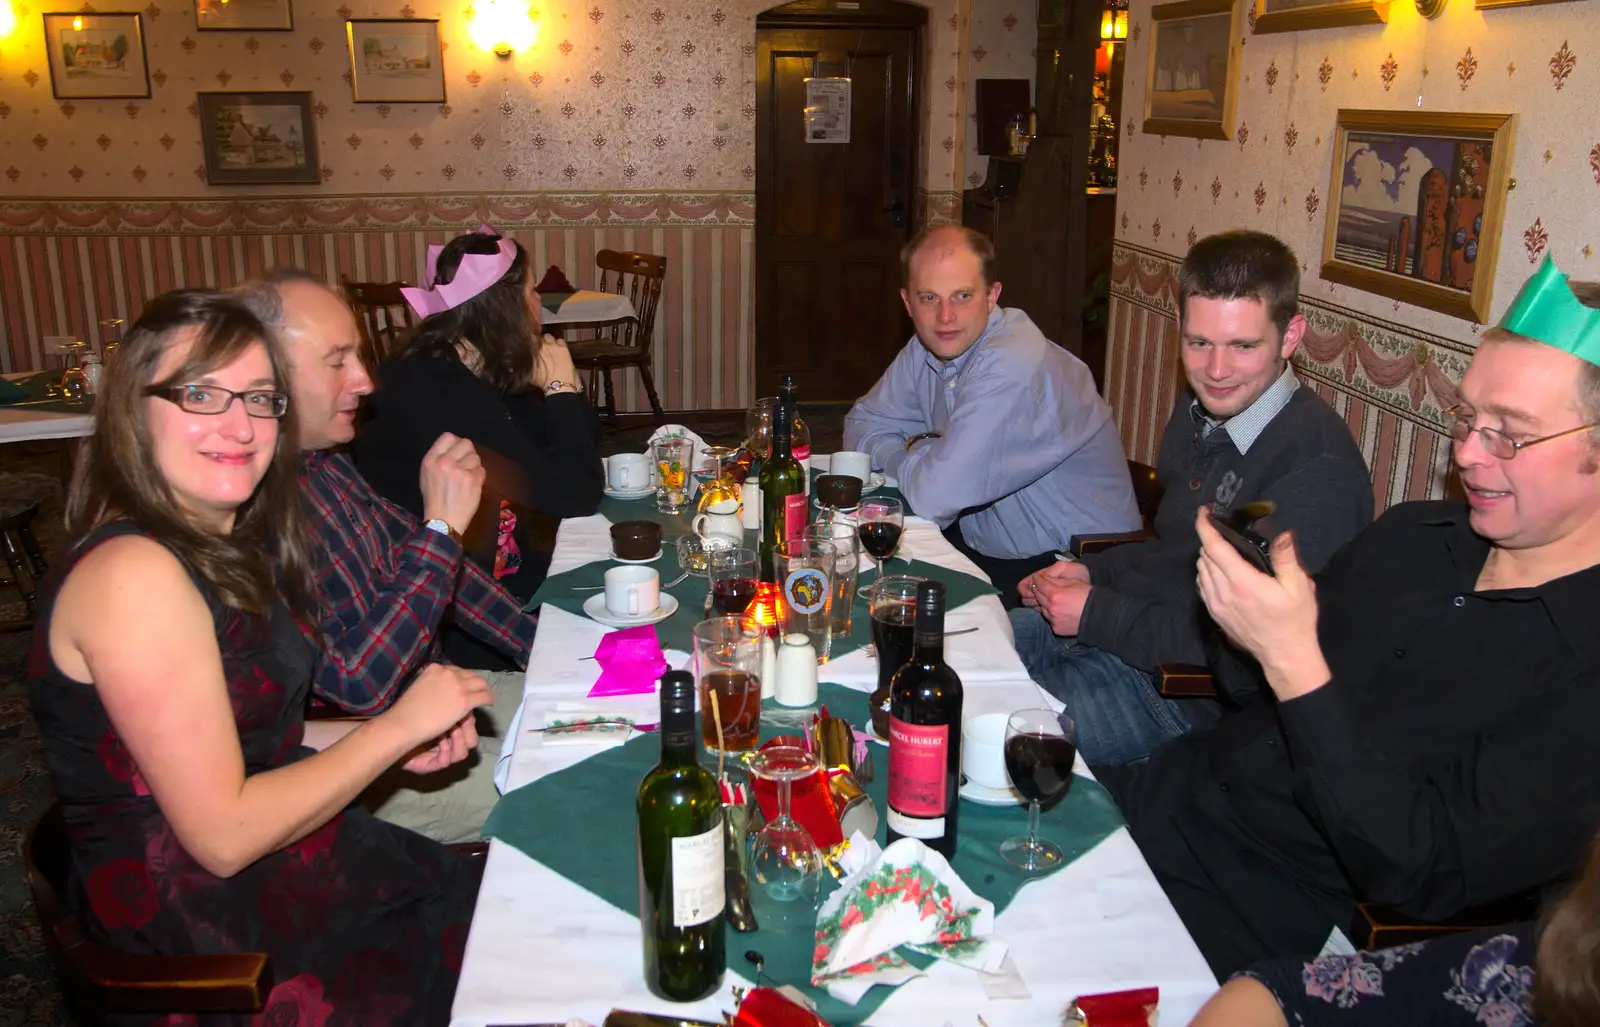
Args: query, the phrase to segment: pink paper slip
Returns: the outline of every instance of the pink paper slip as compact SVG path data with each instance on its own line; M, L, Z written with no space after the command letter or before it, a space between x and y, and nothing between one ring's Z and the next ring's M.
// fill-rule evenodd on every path
M603 671L587 696L596 697L653 693L660 677L669 667L662 653L654 625L642 625L610 632L601 641L594 654Z

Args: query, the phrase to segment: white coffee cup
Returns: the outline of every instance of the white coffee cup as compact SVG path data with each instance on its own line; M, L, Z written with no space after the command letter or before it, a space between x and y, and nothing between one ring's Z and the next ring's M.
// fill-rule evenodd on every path
M614 616L629 617L651 614L659 608L660 585L658 572L652 568L640 566L621 566L606 570L604 577L605 608Z
M840 451L832 454L828 472L837 475L848 475L856 477L864 483L870 481L871 467L871 458L867 453L856 451Z
M636 453L619 453L607 459L607 482L613 490L628 491L645 488L650 485L649 465L645 455Z
M995 789L1007 789L1012 788L1004 757L1004 744L1009 715L1004 713L985 713L965 718L962 727L962 770L969 780L983 787Z

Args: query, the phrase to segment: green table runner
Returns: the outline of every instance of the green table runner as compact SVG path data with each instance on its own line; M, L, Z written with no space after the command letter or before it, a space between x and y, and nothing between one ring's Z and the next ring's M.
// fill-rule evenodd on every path
M499 838L626 913L637 916L636 818L633 801L638 782L659 759L659 737L647 734L503 795L484 826L484 836ZM1000 843L1027 830L1027 810L1022 806L991 807L962 800L955 870L971 889L994 903L997 913L1005 909L1027 881L1047 875L1022 873L999 856ZM814 940L811 930L768 927L749 934L727 933L728 968L750 980L756 972L743 955L751 949L763 954L766 977L800 986L818 1005L820 1014L836 1027L861 1024L893 991L874 986L856 1006L844 1004L808 984ZM1079 776L1064 799L1041 816L1041 835L1063 848L1064 864L1080 857L1124 824L1111 796L1096 783ZM820 700L857 727L868 722L865 694L826 682L820 686ZM880 815L879 845L885 842L887 763L885 749L874 744L875 780L866 786ZM617 952L618 962L642 961L642 949ZM931 959L911 953L912 963L924 968ZM825 878L823 898L838 885Z
M22 410L75 414L92 414L94 410L94 399L90 396L79 402L70 402L63 398L49 396L49 387L58 384L62 374L62 370L47 370L16 380L0 379L0 407L10 407L25 403Z
M618 564L610 560L599 560L547 578L527 603L527 610L546 604L583 616L583 603L599 591L592 588L580 592L579 587L603 585L605 571ZM656 625L658 637L664 647L692 652L692 629L705 615L705 602L709 587L707 578L692 576L666 590L680 601L676 613ZM980 578L917 560L888 562L886 572L892 575L909 574L943 581L947 588L947 609L953 610L981 596L998 594L997 590ZM854 601L851 635L833 637L829 656L835 659L863 647L871 641L870 610L866 599L858 595ZM653 565L667 582L679 573L670 538L663 538L663 556ZM877 578L874 570L861 573L858 584L866 584Z
M681 514L661 514L655 507L655 499L653 493L637 500L621 500L608 496L602 499L598 511L614 523L627 520L647 520L662 524L667 533L685 533L689 531L694 512L692 504L686 505ZM904 495L895 487L883 486L870 495L861 497L863 502L875 499L894 498L904 501ZM812 515L816 513L815 492L815 481L820 475L814 472L812 476ZM905 503L908 512L910 503Z

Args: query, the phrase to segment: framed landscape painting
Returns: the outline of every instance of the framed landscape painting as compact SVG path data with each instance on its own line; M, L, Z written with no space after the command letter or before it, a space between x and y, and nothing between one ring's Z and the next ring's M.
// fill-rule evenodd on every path
M438 21L427 19L348 19L346 25L355 102L424 103L444 103L446 98Z
M121 98L148 98L151 94L141 14L45 13L43 19L53 95L58 99Z
M196 0L195 13L197 29L204 31L289 31L293 29L291 0Z
M1244 0L1185 0L1153 7L1146 80L1143 129L1144 133L1224 139L1232 137Z
M314 128L312 92L202 92L197 95L207 178L212 185L314 183L321 182Z
M1324 279L1484 324L1489 313L1513 147L1515 115L1354 110L1339 110L1321 272Z
M1343 26L1385 23L1388 18L1388 0L1267 0L1254 0L1256 17L1253 28L1255 34L1295 31Z

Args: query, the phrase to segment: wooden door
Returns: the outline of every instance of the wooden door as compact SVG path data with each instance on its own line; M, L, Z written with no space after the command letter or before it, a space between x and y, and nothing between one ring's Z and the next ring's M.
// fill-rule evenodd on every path
M759 395L775 394L780 374L793 374L804 401L853 400L869 389L912 333L899 296L899 251L917 226L912 225L918 148L919 72L926 10L914 5L875 0L850 5L802 0L760 15L757 20L756 211L756 383ZM850 78L850 136L848 142L807 142L807 77Z

